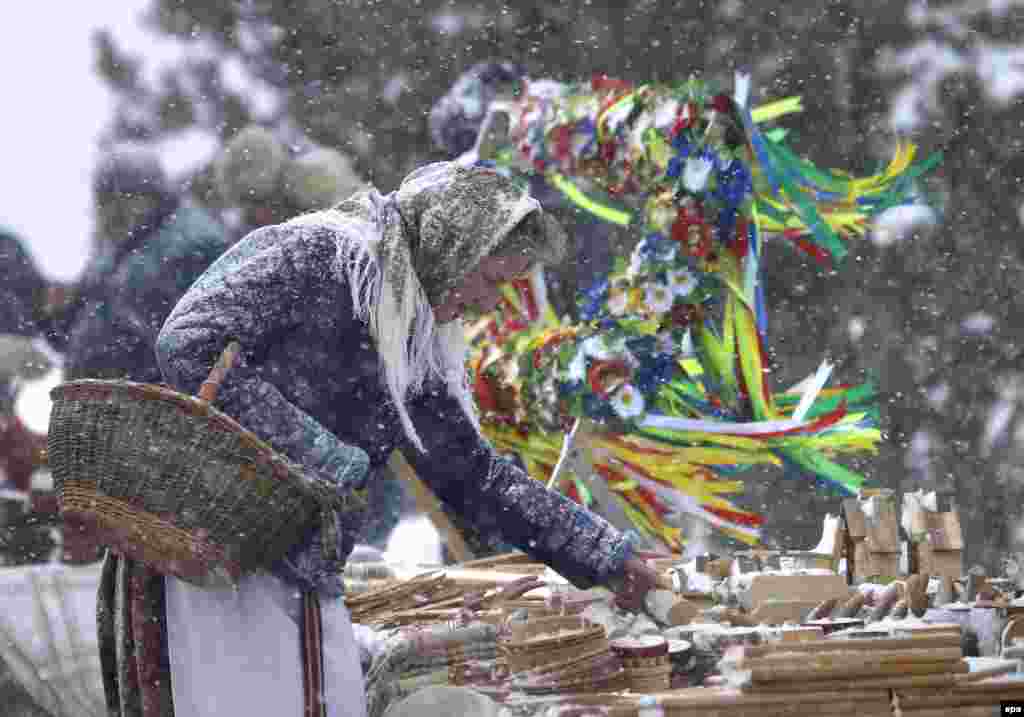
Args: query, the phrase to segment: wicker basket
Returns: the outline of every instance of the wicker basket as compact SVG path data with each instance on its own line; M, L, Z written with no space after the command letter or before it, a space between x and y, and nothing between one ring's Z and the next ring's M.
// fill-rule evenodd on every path
M581 617L547 617L511 625L512 637L503 641L499 646L512 672L520 672L570 660L597 649L608 650L608 643L604 626L590 623Z
M53 405L48 436L48 457L64 519L89 526L114 551L140 561L159 571L201 586L233 585L243 575L273 564L323 512L328 500L298 469L261 440L209 404L239 348L230 345L196 399L160 386L122 381L81 380L65 383L52 390Z

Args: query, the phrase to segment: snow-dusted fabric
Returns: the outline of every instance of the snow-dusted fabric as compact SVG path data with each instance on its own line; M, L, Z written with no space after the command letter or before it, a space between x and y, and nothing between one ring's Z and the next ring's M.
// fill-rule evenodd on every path
M406 433L418 448L423 448L404 403L409 396L418 394L427 378L433 376L445 383L470 417L476 419L463 362L466 351L461 323L435 324L433 309L488 255L524 254L540 265L560 261L565 253L566 239L563 231L521 186L487 169L469 168L445 162L427 165L406 177L398 191L384 197L374 190L355 195L334 209L297 218L289 223L300 226L327 226L333 229L338 243L338 273L349 285L356 317L366 320L382 361L383 377Z
M146 234L128 256L118 261L118 248L112 243L103 245L89 261L77 290L85 293L84 306L76 312L70 326L58 328L48 337L57 348L66 352L66 375L68 379L89 378L124 379L157 384L162 380L153 347L159 329L175 304L190 286L228 247L228 240L222 228L206 211L194 206L173 204L161 209L160 218L150 226L137 227Z
M131 251L125 254L114 244L104 244L90 260L77 290L82 293L82 305L53 323L46 336L55 347L66 352L66 378L87 378L125 379L156 384L162 380L152 344L168 312L196 278L227 248L227 239L221 227L206 211L169 199L133 230ZM163 606L163 577L131 559L108 556L97 600L99 639L105 691L110 714L122 717L163 717L171 715L162 626Z
M157 354L166 380L181 391L194 393L228 340L239 340L244 352L220 389L218 402L224 411L315 475L348 445L360 447L370 458L369 480L386 463L393 450L400 447L417 472L453 511L472 523L490 541L514 544L582 586L604 582L621 573L631 542L608 523L534 480L509 462L498 457L478 433L469 414L444 381L433 375L403 405L415 426L423 451L408 437L381 373L381 357L368 321L357 319L358 289L354 289L344 264L339 266L339 250L375 227L380 208L366 193L344 203L321 222L307 220L265 228L250 234L209 269L175 307L157 341ZM454 194L425 187L422 195L403 200L403 190L396 195L397 220L406 225L418 216L420 244L450 234L451 221L464 231L495 231L514 224L506 199L520 196L492 178L443 164L417 176L449 177ZM458 188L461 180L476 177L506 198L490 202ZM346 515L344 552L350 551L360 530L360 516ZM433 207L426 199L465 201L465 207ZM432 255L452 266L449 254L439 249ZM380 271L387 277L389 261L383 260ZM471 208L492 218L472 216ZM410 248L414 267L418 248ZM364 488L363 480L350 488Z
M430 112L430 129L435 145L446 151L451 159L464 166L472 166L482 159L494 159L483 149L490 142L479 133L494 111L503 87L522 81L522 90L534 94L552 93L558 85L552 81L527 78L523 68L511 62L492 62L476 65L459 77L448 92L435 103ZM547 182L543 175L533 174L527 178L531 195L538 200L546 212L554 215L567 231L571 247L569 253L576 260L549 267L547 275L552 290L550 297L558 315L579 316L573 297L579 292L585 291L596 281L600 281L612 268L616 245L621 243L615 226L578 207L562 192Z
M273 715L281 717L300 717L303 712L303 682L300 628L301 594L271 575L256 575L245 578L237 589L202 589L171 577L166 578L167 635L174 717L218 717L222 715ZM358 649L347 610L340 600L324 601L321 607L323 636L324 690L327 717L362 717L365 713L363 678Z

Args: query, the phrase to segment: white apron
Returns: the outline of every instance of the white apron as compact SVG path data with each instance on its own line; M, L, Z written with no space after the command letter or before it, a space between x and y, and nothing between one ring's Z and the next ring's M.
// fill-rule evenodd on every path
M300 593L269 574L244 577L237 589L209 589L197 587L172 577L165 577L168 646L175 717L214 717L226 715L302 717L304 705L299 618L301 611ZM366 717L363 677L349 614L341 600L322 601L322 618L325 702L327 717Z

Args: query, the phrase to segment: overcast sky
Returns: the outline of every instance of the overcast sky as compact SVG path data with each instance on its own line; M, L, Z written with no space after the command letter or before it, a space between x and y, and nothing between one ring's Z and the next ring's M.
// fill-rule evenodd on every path
M92 222L89 186L97 136L110 116L113 99L95 75L90 33L98 27L110 27L132 47L141 47L145 36L136 19L149 0L104 0L100 2L65 2L43 1L5 4L0 31L0 70L5 101L0 119L0 223L12 227L28 241L43 272L61 279L72 279L84 264Z

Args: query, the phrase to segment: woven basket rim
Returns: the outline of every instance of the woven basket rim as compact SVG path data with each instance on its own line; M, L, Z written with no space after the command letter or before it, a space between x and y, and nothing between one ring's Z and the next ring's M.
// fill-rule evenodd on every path
M166 386L122 380L79 379L61 383L50 390L50 398L55 403L61 400L75 400L77 392L86 393L107 392L129 397L134 400L145 401L158 401L172 405L189 415L205 419L210 422L219 424L234 434L243 444L254 449L276 469L285 471L296 479L296 485L308 493L312 493L301 468L277 451L272 446L212 404L190 395L176 391Z
M589 621L580 614L575 615L553 615L529 619L522 623L515 623L511 625L511 634L509 642L520 645L528 642L534 644L540 636L554 632L567 631L585 633L600 625Z
M502 642L502 646L509 654L524 655L544 653L549 650L588 644L597 641L606 640L605 635L603 629L592 629L586 632L581 631L571 634L546 638L534 638L532 642L526 643L519 643L511 641Z
M86 526L117 553L126 555L145 564L159 572L176 576L184 580L198 584L218 584L215 579L219 572L212 569L220 565L233 582L243 573L242 566L236 561L225 556L220 546L206 541L193 531L189 531L166 521L160 516L140 510L123 500L96 495L89 499L90 507L80 506L77 500L70 500L62 494L60 498L64 519ZM129 540L123 540L130 532L121 521L112 521L103 506L107 503L116 504L119 508L128 512L144 514L150 521L163 524L160 529L187 535L186 543L192 543L197 550L192 550L189 557L182 556L176 559L156 556L164 549L136 536ZM222 579L219 584L230 584Z
M605 645L584 652L580 654L561 661L545 664L519 672L519 674L529 678L553 675L557 673L573 673L578 669L583 669L590 666L590 663L616 660L615 655Z
M119 380L81 379L60 384L49 391L54 403L48 440L51 456L64 455L52 466L60 511L103 526L108 546L165 573L202 585L218 576L217 583L228 584L278 558L307 520L315 517L329 501L296 464L208 402L159 385ZM223 454L237 462L238 474L225 477L239 482L237 488L215 488L216 500L196 504L193 519L182 519L181 506L165 502L172 483L153 482L151 478L180 458L182 449L185 460L198 466ZM152 432L160 421L169 420L184 431L165 452L131 452L130 459L117 457L106 444L92 445L92 427L104 425L100 417L108 415L108 407L117 411L117 424ZM217 514L221 492L241 512L238 520L207 520L205 511ZM274 510L255 532L247 526L232 538L241 518L252 524L252 506ZM148 526L153 539L120 528L131 525ZM121 479L121 484L104 484Z

